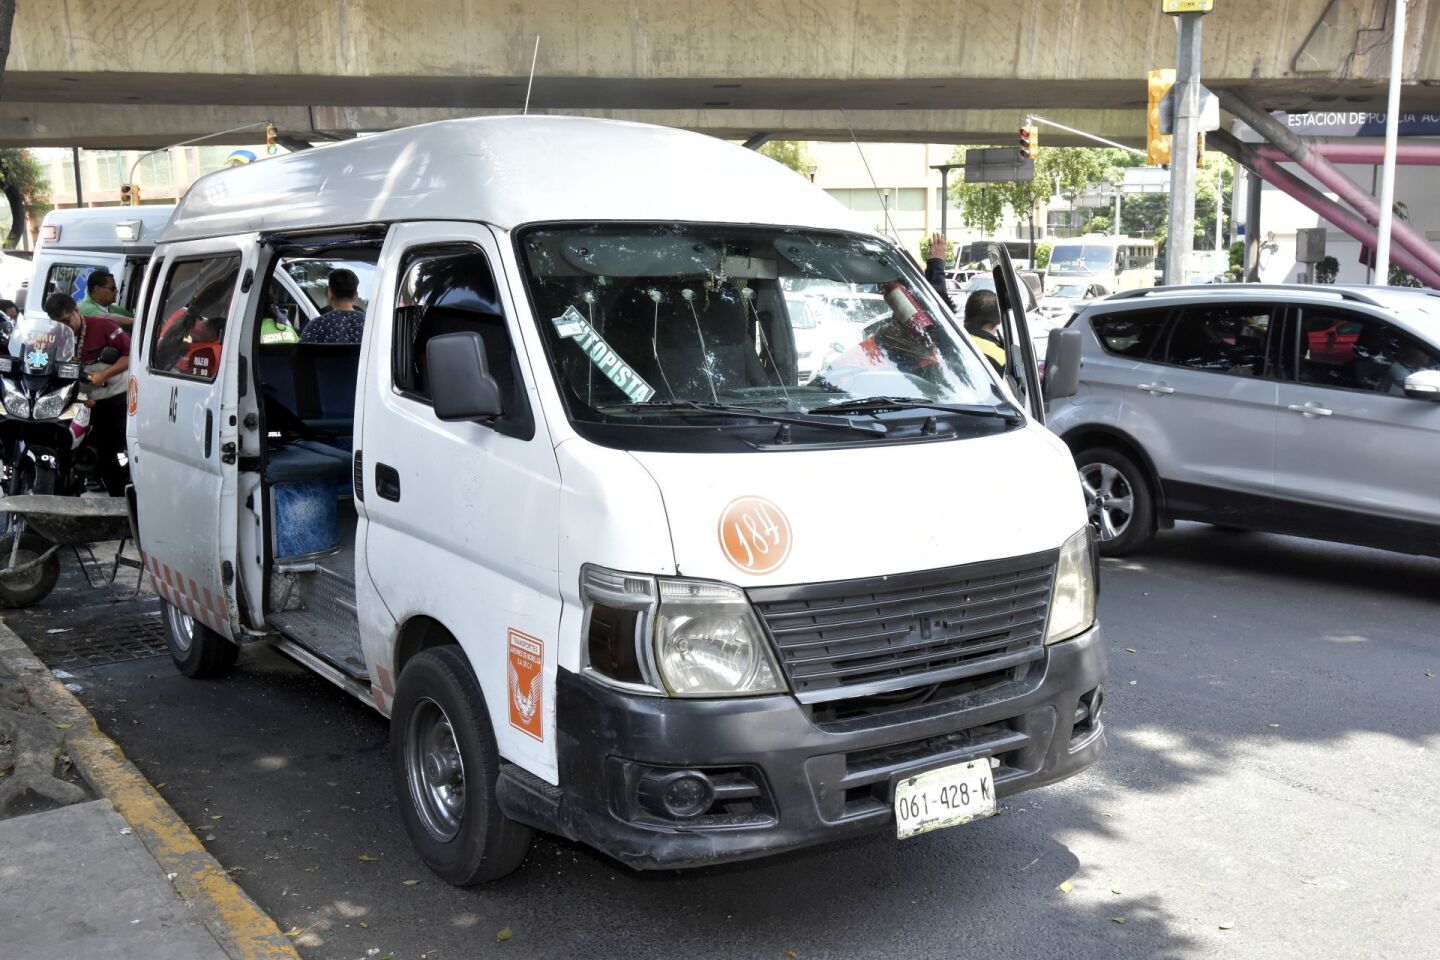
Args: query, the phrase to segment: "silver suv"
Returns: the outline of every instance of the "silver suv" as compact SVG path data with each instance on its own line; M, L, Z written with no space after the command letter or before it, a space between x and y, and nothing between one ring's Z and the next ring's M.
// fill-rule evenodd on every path
M1403 288L1238 284L1227 286L1149 288L1122 293L1086 306L1069 323L1084 337L1079 394L1055 403L1047 423L1072 449L1104 554L1124 555L1146 544L1156 531L1182 518L1440 557L1440 293Z

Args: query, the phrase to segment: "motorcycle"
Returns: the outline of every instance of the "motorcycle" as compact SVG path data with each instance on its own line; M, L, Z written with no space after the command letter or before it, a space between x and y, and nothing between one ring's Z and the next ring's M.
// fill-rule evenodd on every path
M123 381L92 387L88 375L112 365L120 354L112 347L103 351L97 364L83 365L71 359L75 356L75 334L66 324L47 320L26 320L12 333L7 356L0 356L0 461L0 478L6 496L0 500L0 607L25 607L40 601L54 588L60 573L60 548L75 539L53 535L52 524L26 510L44 511L57 498L78 498L110 468L90 442L92 407L88 401L107 399L125 390Z

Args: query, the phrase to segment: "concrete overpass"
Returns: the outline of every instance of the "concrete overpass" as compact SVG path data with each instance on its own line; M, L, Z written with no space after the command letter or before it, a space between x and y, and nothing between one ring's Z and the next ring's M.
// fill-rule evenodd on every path
M1144 72L1174 61L1174 30L1155 0L864 0L841 5L823 0L633 0L602 5L570 0L405 0L215 0L185 5L168 0L19 0L0 113L0 145L138 147L163 145L251 121L273 119L285 134L316 141L451 116L514 112L523 104L534 39L541 37L531 109L646 120L742 139L760 132L801 139L864 139L991 143L1013 137L1019 115L1032 110L1131 143L1143 139ZM1205 23L1204 76L1212 87L1242 90L1265 107L1292 110L1382 108L1389 51L1386 0L1219 0ZM1412 0L1407 40L1405 110L1440 113L1440 0ZM229 139L254 142L253 129Z

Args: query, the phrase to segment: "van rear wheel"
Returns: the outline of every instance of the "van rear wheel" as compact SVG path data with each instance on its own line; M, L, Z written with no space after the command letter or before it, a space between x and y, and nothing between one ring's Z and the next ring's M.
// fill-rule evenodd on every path
M1096 532L1100 554L1107 556L1122 556L1140 549L1150 541L1156 529L1153 492L1144 473L1132 459L1117 450L1105 446L1080 451L1075 458L1090 521Z
M458 646L440 646L418 653L403 667L392 706L390 744L392 773L405 828L426 866L451 885L468 886L499 879L519 868L528 852L533 834L528 827L505 817L498 806L496 791L500 761L485 702L466 658Z
M163 605L162 620L168 648L175 666L188 677L199 679L219 677L229 673L237 661L239 650L238 646L166 601Z

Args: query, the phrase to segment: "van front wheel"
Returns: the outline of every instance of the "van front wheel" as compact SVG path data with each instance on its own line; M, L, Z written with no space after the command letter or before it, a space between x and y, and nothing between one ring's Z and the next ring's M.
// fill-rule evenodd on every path
M392 773L406 830L425 864L445 881L462 887L499 879L518 868L528 852L532 836L529 828L503 816L495 796L500 760L484 700L463 653L458 646L439 646L415 655L403 668L392 705L390 743Z

